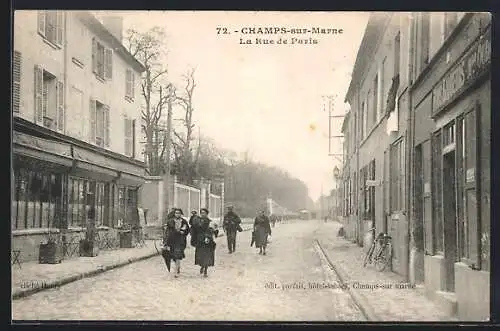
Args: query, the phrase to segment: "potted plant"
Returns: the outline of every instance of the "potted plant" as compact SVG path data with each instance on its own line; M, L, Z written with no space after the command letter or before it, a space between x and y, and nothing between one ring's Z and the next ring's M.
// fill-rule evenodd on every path
M49 228L49 232L46 235L44 239L39 246L39 264L56 264L61 263L63 258L63 254L62 247L58 243L58 239L59 235L58 232L53 230L54 229Z
M119 233L120 235L120 248L133 248L134 246L132 231L130 224L124 224L121 228Z

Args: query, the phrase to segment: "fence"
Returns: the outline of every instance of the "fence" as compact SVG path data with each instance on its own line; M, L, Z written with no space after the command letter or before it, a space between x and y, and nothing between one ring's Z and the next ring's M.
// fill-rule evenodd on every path
M185 216L189 216L190 211L195 210L199 211L203 207L207 207L210 211L210 218L215 221L219 221L221 217L222 212L221 197L214 194L210 194L208 199L206 203L202 203L202 194L200 189L192 187L178 183L175 183L174 192L174 206L183 210L185 214Z

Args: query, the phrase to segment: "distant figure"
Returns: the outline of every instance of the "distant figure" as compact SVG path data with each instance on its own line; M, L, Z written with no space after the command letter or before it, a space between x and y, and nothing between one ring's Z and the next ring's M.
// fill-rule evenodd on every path
M191 246L196 247L197 233L198 230L201 224L200 222L200 218L198 215L196 210L191 211L191 218L190 216L189 224L191 228L190 234L191 238L190 242Z
M200 220L200 225L197 231L197 237L195 255L195 265L200 266L200 274L203 274L204 277L207 277L207 270L209 266L214 266L215 256L215 248L216 246L215 239L218 235L218 230L215 229L211 223L212 221L208 217L209 209L204 208L200 210L201 217Z
M324 222L327 223L328 219L328 217L324 217Z
M167 220L165 221L167 221L174 218L175 216L175 212L176 208L174 207L172 207L170 211L167 215Z
M182 217L183 213L181 209L177 208L174 211L174 218L167 220L166 229L164 237L164 246L170 253L171 259L174 260L176 268L175 271L175 278L177 278L180 273L181 260L185 257L184 251L186 247L186 237L189 232L189 226L187 221Z
M241 220L239 216L233 211L233 207L230 206L227 208L228 212L224 215L223 224L223 228L226 233L227 238L228 250L230 254L234 252L236 247L236 239L237 233L242 231L241 225Z
M255 218L253 231L255 236L255 243L256 247L260 249L258 254L266 255L266 251L268 236L272 234L269 218L265 214L265 210L262 210L256 218Z
M272 227L276 227L275 226L277 219L276 215L272 214L271 213L269 220L270 218L270 221L272 225Z

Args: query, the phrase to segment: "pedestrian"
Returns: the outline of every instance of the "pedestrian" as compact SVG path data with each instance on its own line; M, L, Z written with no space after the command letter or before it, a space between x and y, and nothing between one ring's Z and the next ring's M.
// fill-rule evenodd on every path
M167 221L174 218L175 216L175 212L176 208L174 207L173 206L167 215Z
M218 235L218 230L215 229L212 222L208 217L209 211L205 208L200 210L201 219L200 217L200 226L197 231L197 237L195 253L195 265L200 266L200 274L203 274L204 277L207 277L207 271L209 266L214 266L215 258L215 248L216 246L215 239Z
M196 210L191 211L191 216L189 221L189 225L191 229L190 232L190 236L191 238L190 242L191 246L196 247L197 233L198 229L200 225L200 218L198 215Z
M228 206L226 215L224 215L223 224L223 228L226 234L228 247L228 250L230 254L234 252L236 247L236 241L237 233L242 231L241 225L241 220L239 216L234 212L232 206Z
M171 259L174 260L176 268L175 269L175 278L177 278L180 273L181 260L185 257L184 251L186 247L186 237L188 234L190 229L187 221L183 217L183 211L179 208L175 208L174 213L174 218L167 220L166 229L164 237L164 245L166 249L170 252Z
M265 215L265 210L262 210L259 214L255 219L254 226L253 230L255 235L255 244L258 249L259 247L259 254L266 255L266 249L268 241L268 236L270 236L272 232L271 229L270 222L269 218Z
M276 215L272 214L270 216L270 221L272 225L272 227L275 227L276 222L277 218Z

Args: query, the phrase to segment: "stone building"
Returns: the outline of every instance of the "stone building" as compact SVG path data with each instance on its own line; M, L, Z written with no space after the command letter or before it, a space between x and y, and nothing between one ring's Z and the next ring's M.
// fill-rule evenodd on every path
M102 22L87 11L25 11L17 10L14 19L13 84L12 114L13 118L12 207L11 212L12 246L21 251L21 260L37 259L38 245L49 230L76 233L83 231L91 217L96 226L105 229L116 227L120 223L137 223L138 191L144 180L144 164L139 142L140 129L139 80L144 68L122 45L122 28L120 18L105 18Z

